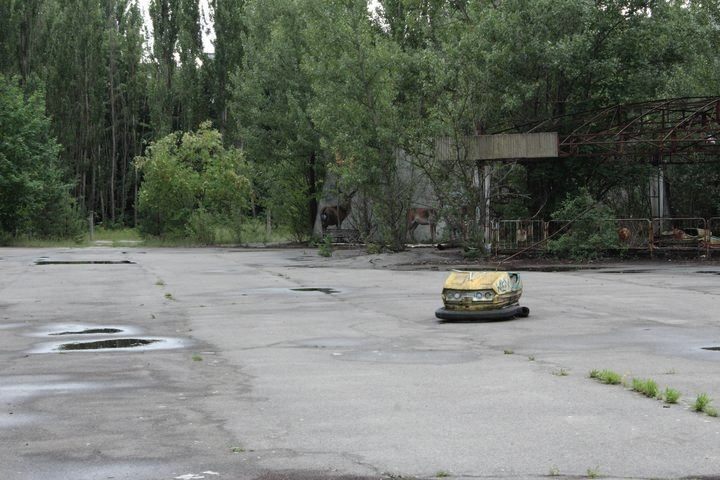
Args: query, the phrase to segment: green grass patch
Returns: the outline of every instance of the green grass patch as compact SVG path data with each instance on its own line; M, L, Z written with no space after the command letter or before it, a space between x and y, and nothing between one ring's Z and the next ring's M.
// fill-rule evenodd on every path
M193 361L198 361L198 362L203 360L203 357L200 355L196 353L194 355L193 353L192 357L191 357Z
M656 382L651 379L641 379L633 378L631 386L632 390L642 394L650 398L659 398L659 389Z
M503 353L506 355L510 355L514 354L514 351L509 349L505 349L504 351L503 349Z
M619 373L609 370L592 370L589 374L589 378L595 379L605 384L617 385L622 383L622 377Z
M143 240L137 229L131 228L124 228L110 229L99 227L94 229L93 240L96 241L129 242L139 242Z
M667 387L666 388L664 394L664 399L665 403L672 404L676 404L681 395L680 392L674 389Z
M702 393L697 396L695 401L691 407L693 411L700 412L705 412L707 408L713 408L708 405L713 401L706 393Z
M597 466L593 468L588 468L586 472L587 474L587 478L594 478L592 479L599 477L600 473L599 466Z
M450 473L446 471L441 470L441 471L436 472L435 477L438 478L445 478L450 476Z

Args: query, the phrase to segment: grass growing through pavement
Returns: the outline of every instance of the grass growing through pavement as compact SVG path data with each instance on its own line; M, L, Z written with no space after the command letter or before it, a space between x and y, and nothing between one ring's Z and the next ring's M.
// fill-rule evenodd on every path
M681 395L680 392L674 389L667 387L666 388L664 394L664 401L669 404L676 404Z
M697 396L695 401L692 406L692 410L698 412L704 412L708 408L712 408L708 406L712 400L706 393L702 393Z
M589 378L595 379L601 382L601 383L614 385L622 383L622 377L620 374L610 370L601 370L603 371L596 370L592 370L589 375Z
M435 475L435 477L439 478L443 478L451 476L450 475L450 473L442 470L440 471L438 471Z
M632 381L632 390L641 393L646 396L650 398L658 398L659 394L659 390L656 382L651 379L647 379L643 380L634 378Z
M194 355L193 353L192 357L191 357L193 361L201 361L203 360L202 356L196 353Z
M506 349L502 352L507 355L511 355L514 354L514 351L509 349Z
M600 475L599 466L594 467L596 468L588 468L586 473L588 478L596 478Z

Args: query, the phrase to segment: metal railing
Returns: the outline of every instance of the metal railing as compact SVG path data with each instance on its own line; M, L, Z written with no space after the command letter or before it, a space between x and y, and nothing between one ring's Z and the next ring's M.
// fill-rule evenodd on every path
M720 232L720 216L708 219L696 217L682 217L678 218L639 218L629 219L625 218L606 220L613 223L612 229L617 233L616 250L646 251L651 254L664 251L695 251L699 254L711 255L720 253L720 235L714 237L713 232ZM548 221L525 219L499 220L493 223L493 245L495 252L544 251L548 250L548 241L556 239L571 232L575 222L559 220ZM607 226L601 223L597 225L597 232L608 232Z

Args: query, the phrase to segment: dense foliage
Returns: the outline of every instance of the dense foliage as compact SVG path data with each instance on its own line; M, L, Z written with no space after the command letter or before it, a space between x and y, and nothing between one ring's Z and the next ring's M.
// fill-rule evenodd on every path
M210 244L215 242L215 232L218 227L230 228L235 234L235 240L239 241L243 215L249 204L250 192L250 182L248 178L248 168L241 152L233 147L225 148L222 143L222 136L218 131L210 128L209 122L204 122L197 132L177 133L168 135L150 145L145 156L136 158L136 167L144 173L144 180L139 195L140 226L144 232L158 236L187 236L202 243Z
M359 229L390 247L401 248L407 227L405 217L418 185L403 163L426 176L437 197L436 207L449 224L481 242L486 193L491 197L489 216L550 218L569 195L575 199L582 192L612 208L615 216L650 215L646 187L652 168L635 163L570 158L549 162L495 165L484 170L462 155L441 163L433 154L433 139L499 131L546 118L620 103L670 97L720 94L720 7L717 0L378 0L371 11L363 0L150 0L145 13L137 0L0 0L0 73L16 77L27 102L43 106L50 120L49 133L61 145L54 152L62 169L51 169L57 182L70 184L79 206L107 224L137 224L153 234L189 232L194 235L219 211L196 187L204 168L174 157L184 144L182 132L192 132L208 119L223 136L223 143L242 149L251 172L236 205L227 205L227 215L253 215L290 227L298 239L311 233L328 172L338 178L344 192L355 192L366 208ZM679 166L665 170L673 216L719 215L717 167ZM131 168L136 157L157 158L157 165ZM484 192L478 173L491 176L491 192ZM173 185L153 185L163 168ZM210 137L212 129L205 127L187 138ZM2 194L2 211L12 211L8 194ZM211 29L216 34L212 47L205 39ZM2 230L15 232L18 226L2 223Z
M77 212L69 192L70 187L63 179L62 170L58 164L57 155L60 147L50 133L50 121L45 115L44 99L41 91L26 98L13 80L0 75L0 244L11 235L18 236L66 237L76 235L80 228Z

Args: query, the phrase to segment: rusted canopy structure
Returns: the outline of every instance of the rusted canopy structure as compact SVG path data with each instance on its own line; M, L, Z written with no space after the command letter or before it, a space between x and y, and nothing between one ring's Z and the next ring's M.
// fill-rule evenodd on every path
M649 161L656 164L720 162L720 97L691 97L659 100L629 104L623 104L592 111L570 114L504 130L496 134L465 137L460 140L462 150L470 160L494 160L507 161L529 159L578 157L597 158L613 158L619 160ZM441 159L458 152L457 142L447 139L437 139L436 153Z
M654 163L720 162L720 97L693 97L658 100L638 103L618 105L594 111L560 117L540 122L523 130L528 133L551 130L558 130L558 157L611 157L650 160Z

